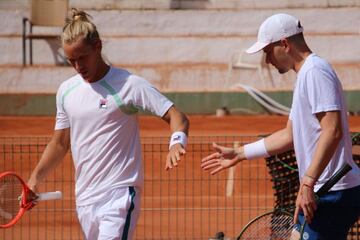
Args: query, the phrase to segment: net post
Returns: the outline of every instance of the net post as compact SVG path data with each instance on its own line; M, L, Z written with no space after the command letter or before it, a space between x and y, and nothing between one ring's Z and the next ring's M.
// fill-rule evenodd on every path
M234 186L234 178L235 170L236 166L235 166L228 168L228 173L226 187L226 195L227 197L231 197L233 196ZM237 141L236 140L233 144L233 148L238 148L239 146L239 142Z

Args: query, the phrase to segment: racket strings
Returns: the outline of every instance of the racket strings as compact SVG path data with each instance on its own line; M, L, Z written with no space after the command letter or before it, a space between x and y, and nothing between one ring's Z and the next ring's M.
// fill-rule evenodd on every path
M8 175L1 178L0 179L0 225L4 225L8 223L16 217L19 212L20 208L20 201L23 189L23 187L21 183L15 176Z
M280 240L289 239L293 228L293 218L291 215L282 213L272 213L263 216L258 219L248 226L246 230L243 233L240 239L253 240Z

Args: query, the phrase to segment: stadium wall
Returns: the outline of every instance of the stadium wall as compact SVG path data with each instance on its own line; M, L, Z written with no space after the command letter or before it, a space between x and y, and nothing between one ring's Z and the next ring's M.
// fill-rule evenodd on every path
M267 16L277 12L286 12L299 17L305 27L306 38L311 48L319 55L324 57L334 66L346 92L349 108L356 112L360 110L360 105L355 96L360 89L360 32L358 24L360 20L360 2L355 0L297 1L283 0L271 1L251 0L229 0L225 1L205 0L108 0L104 1L70 0L70 7L84 8L93 16L93 20L97 25L104 43L103 51L105 59L114 66L125 68L147 79L161 91L173 97L176 104L184 107L184 111L191 113L213 112L215 107L231 105L232 101L237 102L236 107L250 107L250 111L257 111L256 102L243 104L243 99L232 96L246 96L244 90L238 87L239 83L251 86L275 96L281 96L285 93L291 93L295 80L295 74L291 72L280 76L274 68L268 68L263 64L261 54L249 56L241 53L255 41L258 27ZM50 107L54 95L61 82L74 74L74 70L67 64L58 41L54 40L33 40L33 66L22 66L22 51L21 38L23 17L29 17L29 0L1 0L0 5L0 48L2 53L0 57L0 101L1 114L14 114L14 108L26 114L51 114L53 110L43 107L28 109L36 103L42 104L48 102ZM60 33L61 28L35 27L33 32ZM199 100L199 104L187 104L189 96ZM26 108L10 107L17 102L25 103ZM249 69L238 67L242 63L249 63L254 67ZM281 103L289 106L291 100L283 100L279 97ZM210 97L215 101L206 100Z
M175 103L177 107L188 114L202 114L215 115L218 109L225 108L228 114L240 114L244 115L265 114L269 114L269 111L244 92L166 92L165 95ZM37 116L46 115L51 115L55 116L56 108L54 94L0 94L0 115L33 115ZM345 91L345 97L348 107L348 111L352 114L358 115L359 113L360 91ZM292 95L292 91L278 91L274 92L264 92L270 97L282 104L286 106L291 106Z

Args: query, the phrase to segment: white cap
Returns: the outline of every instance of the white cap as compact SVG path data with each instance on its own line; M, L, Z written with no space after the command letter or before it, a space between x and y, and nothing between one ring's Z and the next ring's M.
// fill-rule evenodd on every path
M281 13L282 14L276 14L271 16L264 21L261 25L258 32L258 39L256 43L252 45L249 49L246 50L247 53L255 53L261 50L265 47L271 43L276 42L280 40L297 34L303 32L303 28L301 25L299 20L294 17L290 15Z

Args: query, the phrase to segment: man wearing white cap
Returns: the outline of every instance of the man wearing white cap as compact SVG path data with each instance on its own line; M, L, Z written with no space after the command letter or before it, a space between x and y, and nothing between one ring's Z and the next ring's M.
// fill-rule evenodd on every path
M297 78L293 95L293 100L289 119L286 127L259 141L236 148L229 148L213 144L216 152L202 159L202 169L207 170L211 169L213 174L232 166L245 159L263 158L293 149L295 150L301 183L296 203L295 220L298 224L294 227L293 238L299 235L299 227L305 221L307 222L302 239L328 239L345 240L349 229L360 216L360 170L352 158L352 146L348 128L347 111L341 83L330 64L312 52L307 45L304 39L302 27L299 20L289 14L276 14L266 19L262 24L258 32L258 41L245 51L249 53L255 53L263 50L266 55L266 62L271 64L282 74L294 69L297 74ZM345 162L352 166L352 170L348 173L332 188L330 192L316 202L314 194Z

